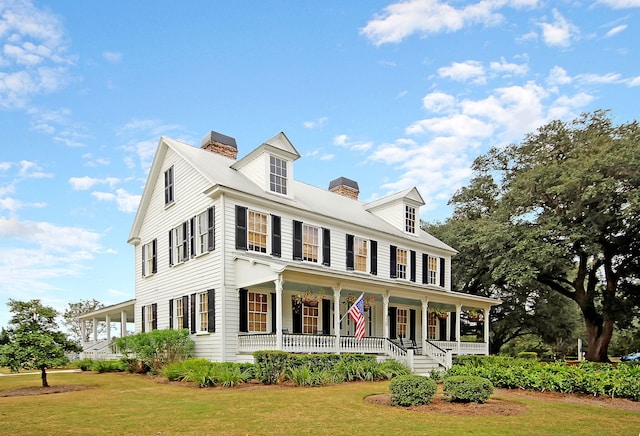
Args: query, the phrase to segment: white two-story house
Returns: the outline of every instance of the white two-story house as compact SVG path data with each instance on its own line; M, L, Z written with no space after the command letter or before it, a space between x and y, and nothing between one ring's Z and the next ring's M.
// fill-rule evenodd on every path
M425 361L448 367L451 354L488 354L488 310L500 301L451 291L451 261L457 251L420 229L420 208L425 202L415 187L368 203L358 200L359 187L355 181L342 177L331 181L327 190L302 183L294 178L295 161L301 156L283 132L275 135L237 161L237 145L234 138L210 131L199 148L164 136L160 139L128 241L135 248L135 299L133 311L136 332L173 328L188 328L195 342L197 356L216 361L251 361L253 351L269 349L310 353L363 352L402 360L416 369ZM354 299L363 294L366 302L366 334L363 340L355 339L353 321L344 316ZM472 342L461 341L461 326L474 322L480 339ZM468 317L470 313L483 315L483 319Z

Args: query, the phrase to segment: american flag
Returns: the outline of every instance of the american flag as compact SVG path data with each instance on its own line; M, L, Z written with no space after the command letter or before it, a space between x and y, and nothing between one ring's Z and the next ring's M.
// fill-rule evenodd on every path
M364 338L365 332L365 325L364 306L363 293L359 297L347 312L356 325L355 337L361 340Z

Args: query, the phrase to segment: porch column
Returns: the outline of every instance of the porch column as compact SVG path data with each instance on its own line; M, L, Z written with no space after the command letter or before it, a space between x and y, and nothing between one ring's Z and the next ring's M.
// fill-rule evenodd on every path
M490 308L484 308L483 311L484 334L485 350L485 355L489 355L490 350L489 345L489 326L490 328L489 320Z
M107 314L105 317L106 331L107 337L107 341L111 342L111 319L110 315Z
M93 341L96 342L97 342L98 330L97 323L97 319L95 318L92 319L93 335Z
M386 291L383 295L383 330L384 330L383 334L384 338L390 339L389 338L390 333L389 330L389 300L390 298L389 291Z
M276 350L283 350L283 334L282 330L283 322L283 300L282 296L283 290L283 284L282 275L278 275L278 279L274 280L276 295L276 305L275 309L276 319Z
M335 352L340 355L340 321L341 317L340 310L340 302L341 286L332 287L334 294L334 323L335 345Z
M423 297L422 302L422 354L426 354L426 342L428 338L428 299Z
M81 322L81 341L82 343L87 342L86 339L86 321L83 319Z
M461 330L461 313L462 303L457 303L456 306L456 336L457 348L459 354L460 352L460 342Z
M120 337L124 337L127 336L127 332L126 328L127 324L127 314L125 310L121 311L120 333Z

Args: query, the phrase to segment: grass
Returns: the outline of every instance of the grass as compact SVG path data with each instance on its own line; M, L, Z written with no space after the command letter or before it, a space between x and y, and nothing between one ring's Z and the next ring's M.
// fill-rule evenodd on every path
M388 382L348 383L318 388L275 387L197 389L180 385L158 383L150 379L126 374L59 373L49 375L50 385L79 384L93 386L89 390L48 395L0 398L0 435L55 434L229 434L233 435L306 434L404 434L457 435L472 434L519 435L592 434L596 431L604 431L608 434L638 434L640 427L640 413L525 398L519 401L529 408L528 412L520 415L501 417L468 417L418 413L397 408L387 408L362 402L368 394L388 392ZM36 374L17 377L0 377L0 391L24 387L37 386L40 380Z

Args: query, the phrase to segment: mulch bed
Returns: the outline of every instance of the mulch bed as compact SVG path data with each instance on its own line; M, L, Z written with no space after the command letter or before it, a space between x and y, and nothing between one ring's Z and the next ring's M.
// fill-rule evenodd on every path
M41 395L80 391L90 389L92 386L76 385L54 385L56 386L44 387L38 386L32 387L28 387L4 391L0 391L0 397L9 397L26 396Z

